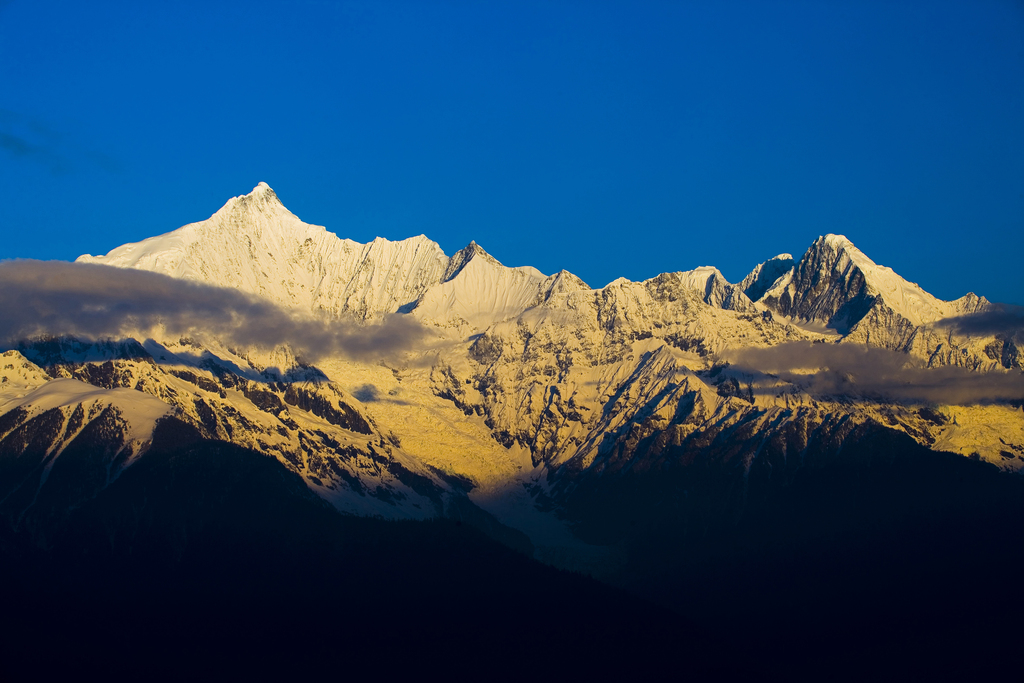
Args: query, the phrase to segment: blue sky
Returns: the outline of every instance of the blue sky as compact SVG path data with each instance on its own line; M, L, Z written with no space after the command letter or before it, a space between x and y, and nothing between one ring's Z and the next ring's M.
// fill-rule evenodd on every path
M217 2L0 2L0 256L73 260L209 217L226 200L266 180L298 217L359 241L427 234L450 254L474 239L507 265L533 265L548 273L566 268L598 287L621 275L638 281L663 272L716 264L733 281L777 252L801 253L820 233L844 233L872 258L947 300L971 290L997 301L1024 304L1024 3L1014 0L767 2Z

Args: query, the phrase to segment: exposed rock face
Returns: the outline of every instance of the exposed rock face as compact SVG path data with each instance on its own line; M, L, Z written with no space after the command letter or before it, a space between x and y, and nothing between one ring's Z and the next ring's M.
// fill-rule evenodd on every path
M791 270L779 276L757 301L771 311L800 324L808 324L834 333L839 341L876 346L911 355L926 361L930 366L951 365L981 369L992 367L985 355L981 338L956 337L943 327L943 320L988 311L992 305L987 300L972 293L950 302L940 300L927 293L916 284L906 281L888 268L877 265L843 236L827 235L816 240ZM784 261L779 258L756 268L747 279L755 282L771 263L776 268Z
M376 430L354 406L357 402L329 381L293 381L286 384L261 374L255 365L242 376L229 369L242 363L207 353L202 367L187 365L172 353L180 347L170 344L161 348L162 364L122 358L98 363L56 362L42 370L15 350L2 357L16 365L21 381L8 379L0 396L0 450L9 455L0 457L0 479L9 487L2 512L15 521L34 517L41 501L53 497L72 507L93 496L149 449L157 422L172 418L193 427L205 438L231 442L274 457L305 479L310 487L344 511L387 517L425 517L443 515L451 486L415 462L393 452L395 436ZM72 471L79 484L61 484L63 471Z
M867 314L878 295L873 288L869 288L864 270L859 266L867 260L849 241L840 236L829 235L818 239L796 264L788 277L776 282L764 295L762 303L785 317L824 323L843 334Z
M750 312L756 309L743 291L742 286L728 283L717 268L709 267L702 267L695 270L666 275L674 275L684 284L698 293L704 303L727 310Z
M966 335L944 321L989 309L989 302L971 294L952 302L941 301L874 262L841 235L819 237L796 263L785 253L758 266L739 284L730 284L715 267L663 274L639 284L622 279L596 290L564 270L549 277L530 267L508 268L473 242L450 258L426 237L358 244L299 221L263 183L249 195L232 199L208 220L82 261L149 270L247 291L308 314L369 320L390 314L409 315L431 331L430 348L377 364L330 358L314 368L301 364L288 349L226 349L216 339L130 340L97 344L57 338L24 344L3 358L11 366L0 388L0 441L13 472L36 477L19 496L31 507L31 490L76 437L68 425L79 411L81 426L104 415L110 449L97 451L109 478L144 454L156 420L168 415L208 438L235 443L276 458L342 511L387 517L431 517L477 504L531 534L538 549L569 542L556 514L571 516L574 491L586 482L645 474L699 470L729 482L729 515L741 508L749 480L788 477L801 468L841 461L846 441L895 434L927 447L979 457L1011 471L1024 467L1024 414L1013 401L924 406L861 395L852 381L849 392L813 393L800 380L728 363L737 350L776 349L789 342L869 345L905 355L907 363L1019 377L1022 361L1016 333ZM147 410L130 414L128 396Z
M844 237L839 235L828 235L817 239L790 271L775 282L758 301L786 317L825 324L844 335L851 330L880 302L915 326L927 325L948 317L979 312L989 307L989 302L971 293L953 302L942 301L927 293L916 284L908 282L888 268L876 264Z
M788 273L794 267L794 260L790 254L781 254L757 266L737 285L751 301L759 301L778 279Z

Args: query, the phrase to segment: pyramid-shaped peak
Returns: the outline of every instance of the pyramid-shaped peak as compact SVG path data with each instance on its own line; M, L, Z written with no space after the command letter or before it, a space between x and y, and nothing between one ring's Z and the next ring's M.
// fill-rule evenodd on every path
M816 239L801 259L798 267L819 267L821 263L826 262L833 267L845 267L841 264L847 259L860 267L875 267L877 264L859 249L845 235L827 234Z
M759 301L783 316L823 323L845 335L857 325L875 306L885 306L885 310L899 316L909 325L917 326L957 314L958 304L941 301L915 283L905 280L890 268L877 264L843 235L828 234L817 238L793 269L778 279L764 294Z
M843 235L835 234L830 233L820 237L813 243L812 248L828 247L836 251L848 250L851 249L859 251L850 239Z
M503 265L481 247L473 240L466 247L460 250L453 255L450 260L444 276L441 282L447 282L455 277L475 258L480 258L494 265L501 266Z
M468 261L469 258L480 257L496 265L502 265L497 259L490 254L482 247L474 241L471 241L471 243L459 253L465 253Z
M250 193L234 198L247 203L250 201L271 202L281 204L280 200L274 190L265 182L260 181L253 189Z
M793 269L794 259L790 253L782 253L756 266L738 285L747 297L752 301L757 301L772 287L774 283Z
M298 220L282 203L274 190L266 182L260 182L250 193L230 198L210 219L217 220L228 220L237 227L241 226L254 227L263 220L276 220L281 217L286 217L291 220Z
M556 282L568 283L576 289L591 290L590 286L579 277L567 270L562 269L549 278Z

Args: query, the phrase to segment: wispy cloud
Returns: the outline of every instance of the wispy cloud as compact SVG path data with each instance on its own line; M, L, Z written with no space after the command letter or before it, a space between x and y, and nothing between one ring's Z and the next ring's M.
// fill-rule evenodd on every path
M420 347L426 335L424 328L408 316L394 315L375 325L363 325L352 322L318 320L297 316L267 301L236 291L185 281L154 273L90 264L17 260L0 263L0 339L14 341L45 335L70 335L91 339L127 336L159 329L167 336L194 336L211 335L230 345L270 348L288 344L301 359L314 362L327 356L367 360L388 358Z
M8 154L16 158L35 161L47 167L54 173L62 173L68 168L68 161L53 149L52 138L42 127L33 124L27 119L7 110L0 109L0 148Z
M995 304L991 309L979 313L945 319L935 323L936 327L951 329L954 333L966 335L995 335L1000 334L1014 337L1024 332L1024 306L1020 306L1005 304Z
M116 160L106 154L75 143L40 119L5 109L0 109L0 149L13 157L32 161L47 167L52 173L59 174L69 172L75 165L73 159L84 160L90 164L111 172L116 172L121 169ZM0 0L0 10L4 9Z
M914 403L969 404L1024 400L1024 375L1019 371L979 373L952 366L925 368L908 355L879 348L860 345L793 342L769 348L733 350L724 356L737 370L754 374L769 373L798 386L814 396L852 396Z

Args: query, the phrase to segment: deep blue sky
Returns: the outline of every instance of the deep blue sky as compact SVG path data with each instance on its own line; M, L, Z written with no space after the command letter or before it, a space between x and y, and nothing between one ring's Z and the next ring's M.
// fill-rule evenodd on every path
M266 180L298 217L359 241L427 234L450 254L474 239L507 265L533 265L550 274L564 267L598 287L621 275L637 281L663 272L716 264L734 282L760 261L787 250L798 256L819 233L844 233L871 257L947 300L971 290L997 301L1024 303L1024 7L1020 0L765 2L216 2L0 2L0 256L73 260L206 218L228 199Z

